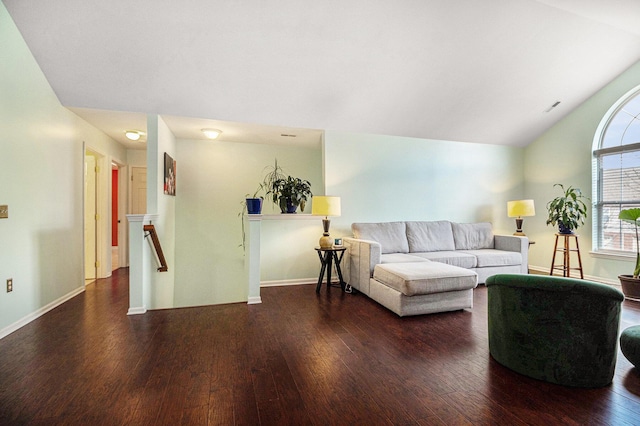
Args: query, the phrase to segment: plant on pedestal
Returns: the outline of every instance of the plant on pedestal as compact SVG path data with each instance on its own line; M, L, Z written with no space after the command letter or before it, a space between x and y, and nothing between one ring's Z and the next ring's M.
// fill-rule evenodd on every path
M626 297L637 299L640 299L640 241L638 237L638 221L640 218L640 208L622 209L619 214L619 219L625 222L633 224L635 229L636 257L635 267L632 275L618 275L622 286L622 290Z
M587 214L587 204L582 200L589 200L582 193L580 189L569 186L566 190L562 184L554 184L554 187L559 186L564 194L555 198L547 204L548 216L546 223L547 225L558 226L560 234L573 234L575 229L584 224Z

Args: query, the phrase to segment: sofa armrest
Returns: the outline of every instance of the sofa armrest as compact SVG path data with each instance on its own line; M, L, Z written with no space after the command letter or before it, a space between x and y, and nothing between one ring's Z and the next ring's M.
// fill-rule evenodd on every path
M347 249L347 269L348 283L362 293L369 294L369 281L372 276L375 265L381 263L381 246L378 242L347 237L343 239L343 243Z
M507 235L494 235L494 245L496 250L511 251L521 253L522 258L521 273L526 274L528 273L528 261L529 241L527 237Z

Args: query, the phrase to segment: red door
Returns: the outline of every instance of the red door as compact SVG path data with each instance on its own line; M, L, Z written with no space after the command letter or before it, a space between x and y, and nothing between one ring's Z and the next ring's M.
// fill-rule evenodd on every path
M112 246L118 246L118 170L113 168L112 173Z

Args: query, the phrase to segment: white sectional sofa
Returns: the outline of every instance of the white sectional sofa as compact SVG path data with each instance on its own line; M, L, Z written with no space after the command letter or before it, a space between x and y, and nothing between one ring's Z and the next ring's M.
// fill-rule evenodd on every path
M344 238L344 243L347 248L346 264L348 283L352 286L400 316L422 314L464 309L473 307L473 289L492 275L500 273L527 273L528 255L528 241L527 237L493 235L491 223L462 224L446 221L408 221L404 222L352 223L353 238Z

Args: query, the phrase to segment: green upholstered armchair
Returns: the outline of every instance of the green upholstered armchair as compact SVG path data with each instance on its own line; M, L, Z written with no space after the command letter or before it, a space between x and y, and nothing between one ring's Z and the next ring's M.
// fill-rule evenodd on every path
M604 284L575 279L537 275L520 275L504 274L489 277L486 282L488 290L488 328L490 353L497 362L519 373L537 379L562 385L588 388L604 386L611 383L615 369L617 353L617 340L623 295L619 290Z

